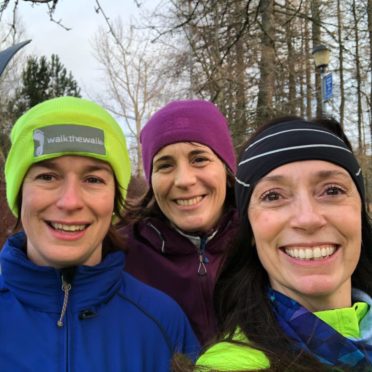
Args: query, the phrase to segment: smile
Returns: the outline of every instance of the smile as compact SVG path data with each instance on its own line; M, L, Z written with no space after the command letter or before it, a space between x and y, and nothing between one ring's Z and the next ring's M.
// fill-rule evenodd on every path
M302 260L321 260L326 258L332 255L338 248L334 245L324 245L320 246L317 246L309 248L303 248L297 247L285 248L285 253L291 257Z
M49 225L56 230L67 232L71 232L82 231L89 225L80 225L70 224L72 225L57 223L50 222Z
M203 198L202 196L198 196L193 198L187 199L177 199L175 200L176 204L180 205L181 206L191 206L196 204L200 202Z

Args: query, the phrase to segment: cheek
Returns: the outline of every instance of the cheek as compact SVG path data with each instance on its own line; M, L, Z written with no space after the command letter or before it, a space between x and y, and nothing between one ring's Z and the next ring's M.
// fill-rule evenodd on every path
M25 185L22 190L22 194L20 210L21 221L23 222L23 219L28 215L30 215L30 211L35 209L37 208L41 208L42 206L46 201L46 195L35 190L34 191L30 188Z
M226 177L225 179L221 179L221 181L217 186L218 193L220 194L221 198L225 199L226 198L227 188L227 182Z
M157 202L163 197L164 197L167 191L169 183L169 180L166 178L158 175L152 177L152 181L151 185L154 195L155 198Z
M109 215L111 216L113 212L115 203L115 199L114 192L110 193L109 193L104 197L100 198L100 204L94 203L93 205L97 210L97 206L101 215Z
M266 255L266 250L269 249L275 248L275 241L283 230L283 224L280 219L278 215L269 211L263 211L256 209L251 209L248 213L248 217L251 224L252 230L259 256L260 254L260 249L263 250L262 255Z

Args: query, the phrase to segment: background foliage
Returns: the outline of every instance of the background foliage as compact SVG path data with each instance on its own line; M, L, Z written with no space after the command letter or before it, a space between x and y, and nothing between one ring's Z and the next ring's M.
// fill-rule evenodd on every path
M146 10L146 0L131 0L138 5L140 18L127 27L120 18L110 19L98 0L92 0L92 5L106 22L106 28L97 30L92 52L102 67L103 84L99 92L92 92L89 98L97 100L113 113L125 128L131 150L135 176L139 180L142 174L139 137L141 127L153 112L172 99L203 98L213 101L228 118L237 152L252 130L267 120L278 115L298 115L308 118L326 114L336 118L349 136L363 169L369 204L372 200L372 83L372 0L161 0L150 14ZM46 57L31 56L26 62L17 57L0 79L0 97L2 148L6 147L6 135L15 117L38 100L54 94L80 94L79 88L71 75L63 67L57 55L48 61ZM321 101L320 76L314 65L312 51L320 43L331 49L331 60L328 70L333 73L334 95L323 113ZM53 22L53 12L63 1L34 0L35 3L44 3ZM19 1L5 1L0 8L0 15L10 7L14 10ZM9 42L14 44L21 36L21 27L17 24L16 31ZM0 31L7 34L6 23L0 21ZM18 22L15 16L12 23Z

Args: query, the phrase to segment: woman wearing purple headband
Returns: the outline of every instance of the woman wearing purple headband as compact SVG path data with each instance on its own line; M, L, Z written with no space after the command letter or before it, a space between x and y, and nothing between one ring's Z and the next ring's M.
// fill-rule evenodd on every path
M235 156L227 121L215 105L210 102L201 100L173 101L153 115L141 131L141 139L144 170L149 186L149 191L137 205L127 207L126 224L121 232L127 239L130 248L125 267L127 271L143 281L167 293L179 303L189 318L200 341L204 343L214 335L216 328L215 318L213 312L212 295L217 273L226 249L237 228L237 214L234 204L234 176L236 168Z
M218 342L213 345L198 359L196 370L233 371L269 370L274 371L327 371L332 370L364 371L372 369L372 237L370 220L366 211L363 179L360 167L339 124L332 120L306 121L300 118L287 118L272 122L263 127L251 138L239 161L236 182L236 200L242 223L241 230L216 284L215 303L219 329Z

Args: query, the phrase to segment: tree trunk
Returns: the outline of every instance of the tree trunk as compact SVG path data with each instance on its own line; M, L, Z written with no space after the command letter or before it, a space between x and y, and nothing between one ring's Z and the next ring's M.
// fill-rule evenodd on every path
M286 41L288 53L287 54L288 78L288 110L290 115L295 115L297 107L296 100L296 87L295 74L296 76L295 67L295 60L293 44L293 33L291 20L292 16L288 13L286 21L286 30L285 28L286 36ZM285 3L286 8L289 9L291 4L291 0L286 0Z
M320 26L321 22L320 11L320 0L312 0L311 5L311 12L313 20L312 27L312 34L313 48L321 43L321 37ZM316 70L315 75L316 102L317 103L316 112L316 116L319 117L323 115L322 108L321 80L320 72Z
M311 80L313 65L310 50L310 41L309 22L306 18L304 21L304 42L305 48L304 52L305 64L306 94L305 99L306 97L306 117L311 119L312 115L312 87ZM305 7L305 14L309 14L310 11L308 2L306 2Z
M274 19L273 12L274 11L273 0L261 0L259 9L261 16L262 33L261 42L261 58L259 63L260 75L257 109L257 123L260 123L272 117L273 110L272 103L274 87L274 70L275 56L274 43L273 20Z
M369 42L369 62L370 78L372 82L372 0L368 0L368 22ZM370 84L370 96L368 101L370 106L369 109L370 115L369 119L370 135L370 142L372 147L372 84Z
M362 94L361 85L361 68L360 64L359 45L358 17L356 7L356 2L357 1L353 0L352 6L352 10L354 22L355 47L354 53L355 55L355 68L357 88L357 114L358 136L358 150L362 152L363 146L363 142L362 119L362 101L361 92Z
M340 98L339 115L340 119L339 121L342 128L344 128L344 120L345 102L345 98L344 75L344 62L343 49L344 49L342 28L343 30L342 24L341 5L341 1L337 0L337 23L339 51L339 67L340 91L340 95L339 100Z

